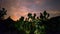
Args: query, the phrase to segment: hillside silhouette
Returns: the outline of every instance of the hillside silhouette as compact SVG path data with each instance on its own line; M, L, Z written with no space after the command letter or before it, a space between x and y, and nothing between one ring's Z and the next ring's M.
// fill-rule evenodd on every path
M60 34L60 16L53 17L49 18L50 17L50 14L45 11L43 13L40 13L40 16L36 18L36 13L35 13L32 15L32 13L29 13L27 14L28 18L26 18L26 19L22 15L21 18L18 20L17 21L14 21L10 18L10 16L7 19L4 19L4 15L8 15L6 14L7 10L5 8L2 8L2 10L0 10L0 34ZM25 20L24 20L25 19Z

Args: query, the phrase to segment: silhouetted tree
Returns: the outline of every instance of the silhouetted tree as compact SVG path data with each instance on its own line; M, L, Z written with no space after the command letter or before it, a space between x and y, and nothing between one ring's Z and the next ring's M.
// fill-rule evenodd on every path
M49 13L48 14L45 10L43 13L40 13L40 21L38 22L40 27L44 26L44 30L40 29L41 31L42 32L46 33L45 32L47 24L48 18L50 16ZM41 32L41 34L42 34L42 33Z
M53 17L49 19L50 14L45 11L43 13L40 13L40 18L39 17L35 18L36 17L36 14L34 12L33 17L31 13L28 13L27 17L28 16L28 18L26 18L26 20L24 20L24 17L22 15L21 18L18 21L15 22L15 21L12 20L11 17L9 17L7 19L4 19L4 15L6 15L7 10L5 10L5 8L2 8L2 10L0 10L0 34L2 33L2 34L60 34L60 16ZM31 19L31 21L28 20ZM3 19L4 19L4 20Z
M25 29L24 17L22 15L21 17L15 24L16 29L17 28L20 33L21 34L21 33L26 34Z
M28 18L32 18L32 14L30 13L28 13Z
M50 16L45 10L43 13L44 17L44 19L48 19L49 15Z
M34 20L36 16L36 13L34 13L33 18Z
M15 21L14 21L9 17L6 19L4 19L4 15L6 15L7 10L4 9L6 8L2 8L0 11L0 34L18 34L18 33L14 25Z
M40 19L43 19L43 15L44 14L40 13Z
M38 16L36 20L35 16L36 18L36 14L34 12L33 17L31 13L28 13L28 19L27 17L25 21L24 22L24 17L21 17L19 21L17 21L17 23L15 25L20 32L21 30L25 32L27 33L25 34L44 34L45 32L45 27L44 23L46 22L44 20L45 16L44 18L45 14L41 13L39 14L41 15L40 18ZM28 20L31 18L31 21ZM41 21L40 19L41 17ZM49 15L48 14L48 16L49 16ZM46 18L47 18L47 17L46 16Z
M0 32L3 32L6 30L6 27L4 23L4 15L6 15L6 11L5 8L2 8L0 11ZM2 33L0 33L0 34L1 34Z
M6 8L2 8L2 10L0 10L0 20L3 19L4 19L4 15L6 15L7 10L4 9Z
M43 13L40 13L40 18L43 20L47 20L50 15L49 16L49 12L48 14L45 10Z

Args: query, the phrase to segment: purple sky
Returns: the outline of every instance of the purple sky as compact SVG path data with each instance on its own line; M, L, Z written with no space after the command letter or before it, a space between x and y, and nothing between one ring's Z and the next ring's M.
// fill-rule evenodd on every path
M32 13L36 13L38 17L39 15L39 13L44 11L45 9L49 14L50 12L51 17L58 16L59 15L60 17L60 0L0 0L0 5L1 7L0 8L4 8L3 7L7 9L7 13L6 18L9 16L11 16L12 19L16 20L20 18L20 16L24 16L27 17L27 15L29 12Z

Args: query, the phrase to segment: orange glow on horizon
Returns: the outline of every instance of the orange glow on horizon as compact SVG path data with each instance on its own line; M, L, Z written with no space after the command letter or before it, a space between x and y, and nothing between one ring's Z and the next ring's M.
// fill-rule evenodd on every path
M16 16L11 16L11 20L12 19L15 21L17 21L19 18Z

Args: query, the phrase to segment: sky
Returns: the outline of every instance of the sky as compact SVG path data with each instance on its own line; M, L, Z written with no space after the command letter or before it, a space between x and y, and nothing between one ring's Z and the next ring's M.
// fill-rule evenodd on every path
M11 16L12 19L15 20L19 19L21 16L27 17L28 12L29 13L33 13L31 14L36 13L38 17L39 15L39 13L44 11L45 9L50 15L50 17L60 16L60 0L0 0L0 9L3 8L5 8L7 11L7 15L4 17L7 18L9 16Z

